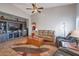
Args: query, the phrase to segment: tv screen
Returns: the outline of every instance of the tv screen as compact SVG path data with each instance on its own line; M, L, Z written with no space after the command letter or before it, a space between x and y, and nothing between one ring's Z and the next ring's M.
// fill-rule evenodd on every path
M16 30L22 30L22 25L18 23L9 23L9 30L15 31Z

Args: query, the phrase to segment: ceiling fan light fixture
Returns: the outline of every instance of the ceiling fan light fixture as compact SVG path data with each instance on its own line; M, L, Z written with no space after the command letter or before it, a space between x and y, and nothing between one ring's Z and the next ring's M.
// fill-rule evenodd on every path
M38 12L36 8L34 11L37 12Z

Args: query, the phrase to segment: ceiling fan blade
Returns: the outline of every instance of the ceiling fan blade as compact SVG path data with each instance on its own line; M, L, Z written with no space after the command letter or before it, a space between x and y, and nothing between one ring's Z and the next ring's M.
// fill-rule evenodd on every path
M40 14L42 12L38 10L37 10Z
M32 10L32 8L25 8L28 10Z
M33 3L32 2L32 6L35 7L37 5Z
M40 9L45 9L43 7L39 7L41 8L37 8Z

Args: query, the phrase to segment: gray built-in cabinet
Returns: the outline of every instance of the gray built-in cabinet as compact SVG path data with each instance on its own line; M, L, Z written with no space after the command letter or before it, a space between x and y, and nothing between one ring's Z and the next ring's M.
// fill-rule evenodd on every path
M3 19L2 21L0 18L0 43L10 40L12 40L16 38L24 36L28 36L28 29L26 25L26 22L19 21L15 20L17 21L13 20L4 19L6 20Z

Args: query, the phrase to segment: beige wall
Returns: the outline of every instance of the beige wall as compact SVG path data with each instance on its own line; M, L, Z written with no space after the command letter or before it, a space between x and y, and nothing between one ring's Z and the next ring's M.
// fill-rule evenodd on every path
M54 30L56 35L59 36L59 35L62 36L64 35L64 31L63 27L64 25L63 24L65 23L65 34L66 32L65 36L66 35L71 31L75 29L76 23L76 19L75 21L76 15L76 5L74 4L69 5L63 6L51 8L44 10L43 10L41 14L35 14L31 16L31 18L32 22L36 22L37 24L37 29L39 29L43 30L41 29L46 30Z

